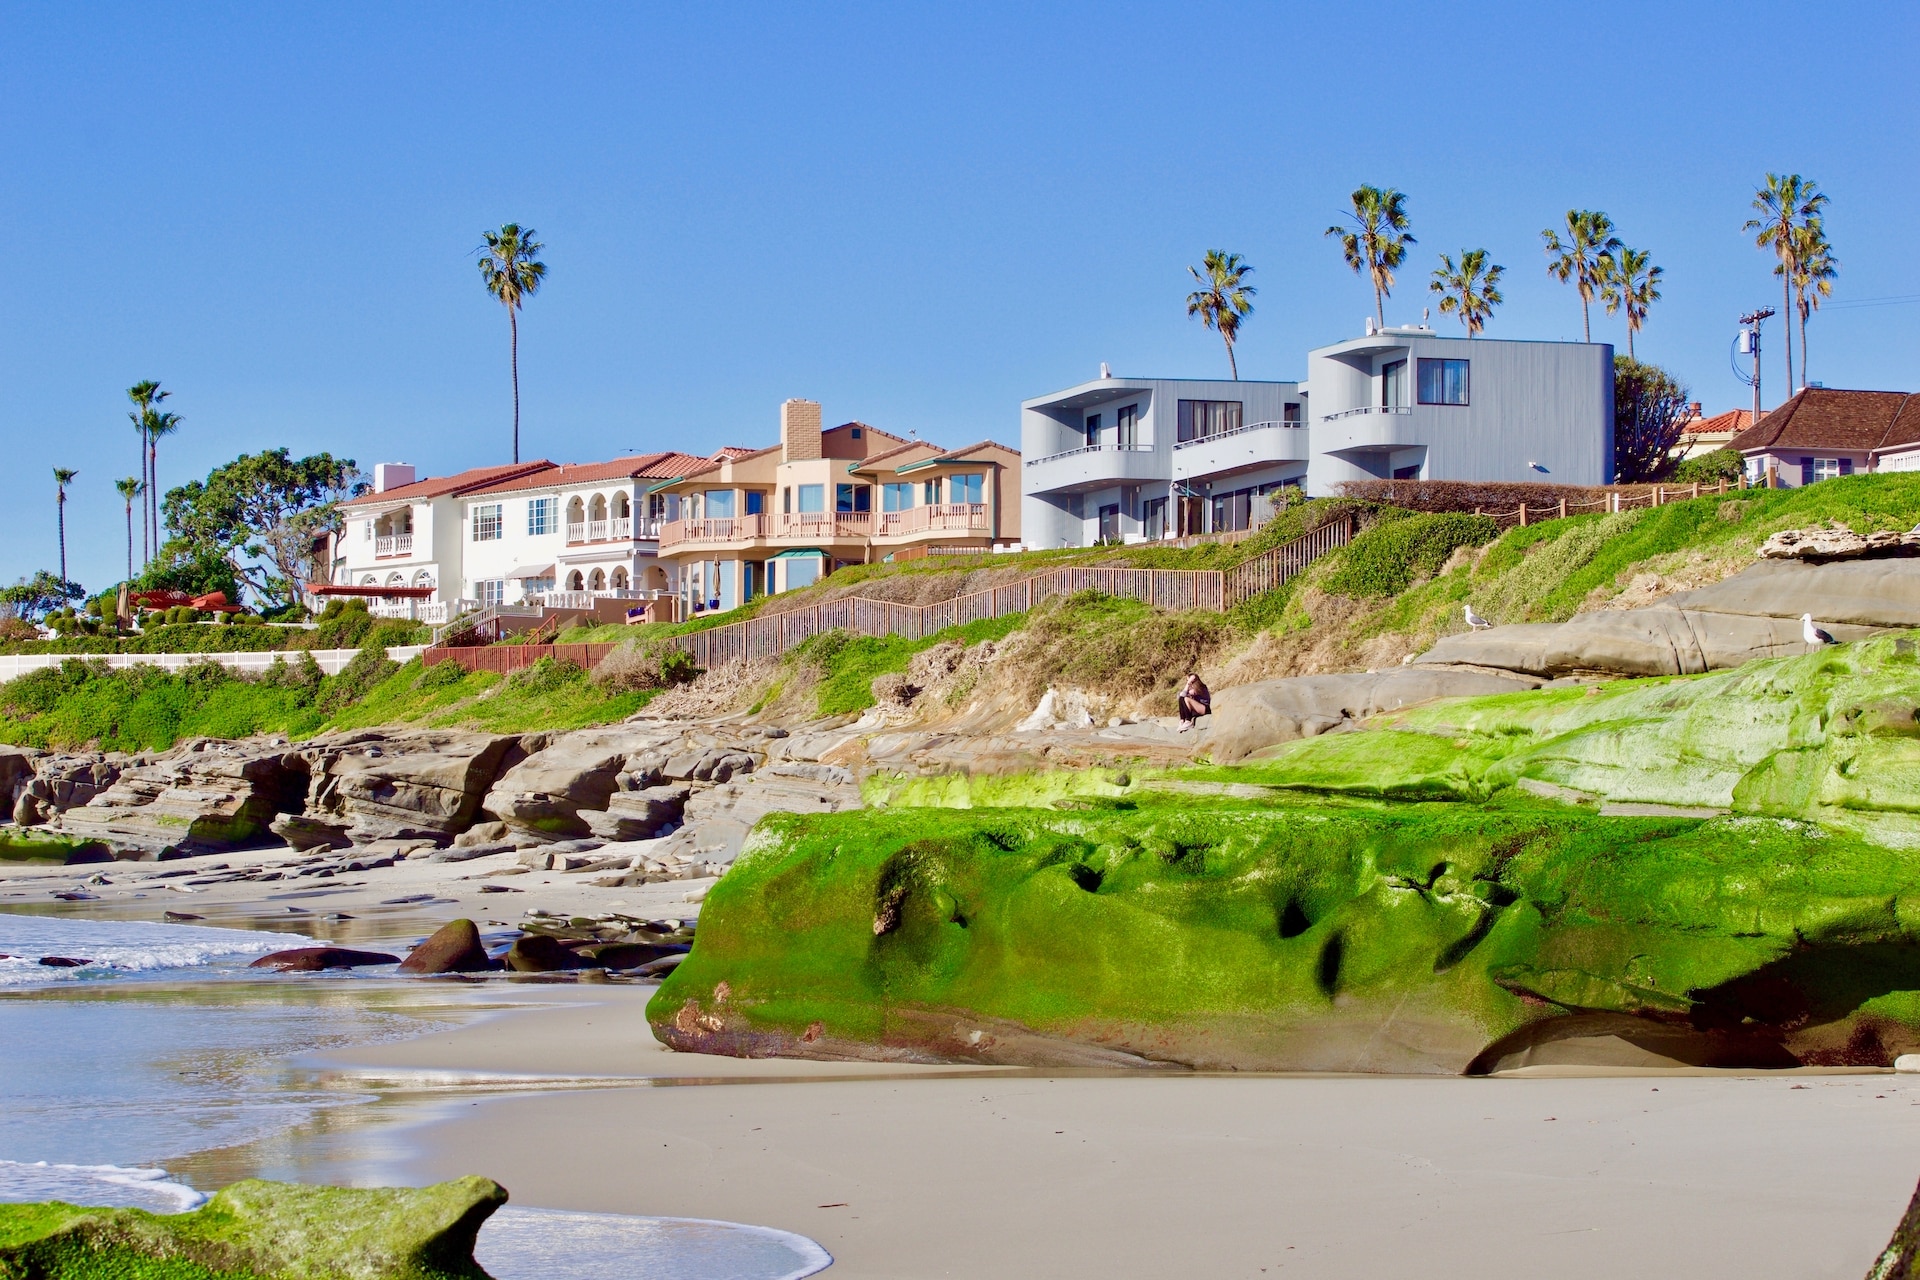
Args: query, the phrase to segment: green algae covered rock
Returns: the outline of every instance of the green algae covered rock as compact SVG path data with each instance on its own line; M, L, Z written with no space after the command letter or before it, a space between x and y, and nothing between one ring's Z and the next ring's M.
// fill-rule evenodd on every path
M674 1048L745 1055L845 1056L1077 1065L1164 1064L1198 1068L1466 1072L1545 1061L1661 1061L1707 1065L1882 1064L1920 1044L1920 855L1797 819L1617 817L1521 795L1495 803L1394 803L1297 796L1276 800L1107 785L1129 797L1080 796L1070 808L891 808L833 815L771 815L704 904L698 943L648 1005L655 1032Z
M134 1209L85 1208L61 1203L0 1204L0 1280L489 1280L472 1255L481 1224L508 1198L505 1190L487 1178L467 1177L420 1189L316 1187L248 1180L226 1187L195 1212L167 1216Z

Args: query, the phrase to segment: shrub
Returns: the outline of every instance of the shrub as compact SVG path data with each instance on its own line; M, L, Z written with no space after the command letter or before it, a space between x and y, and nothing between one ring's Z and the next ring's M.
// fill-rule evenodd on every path
M549 656L540 658L533 664L514 673L508 680L508 688L524 694L542 694L556 692L581 680L585 675L583 668L569 661L557 660Z
M457 662L446 659L431 666L426 667L414 683L415 688L423 691L448 687L460 683L468 672Z
M1385 521L1363 532L1346 548L1337 567L1321 584L1327 592L1358 599L1398 595L1416 580L1431 577L1457 548L1485 545L1500 536L1499 526L1491 517L1452 513L1426 513Z
M399 669L399 665L387 658L384 646L368 646L361 649L340 673L325 680L317 705L322 714L330 715L361 700L375 687Z
M656 690L690 682L700 671L689 654L677 646L657 639L650 641L631 641L608 653L594 669L591 679L599 688L614 693Z
M305 701L311 702L317 695L325 680L324 674L310 652L301 651L295 661L290 664L285 657L278 657L259 678L260 683L267 686L284 688L301 692Z
M1672 473L1672 482L1676 484L1717 484L1722 481L1737 482L1743 472L1744 458L1738 451L1728 446L1707 453L1690 456L1682 460Z

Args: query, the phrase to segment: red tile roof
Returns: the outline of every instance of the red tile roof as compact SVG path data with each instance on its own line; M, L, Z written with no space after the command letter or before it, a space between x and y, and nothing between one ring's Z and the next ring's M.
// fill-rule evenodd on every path
M707 467L708 459L676 452L663 452L612 459L605 462L582 464L564 464L532 474L512 478L469 491L476 494L490 494L544 489L635 478L663 478L691 473Z
M554 464L546 459L530 462L472 469L444 477L423 479L378 493L371 493L346 501L342 506L381 504L394 501L416 501L458 494L552 468Z
M1752 424L1751 410L1735 409L1711 416L1692 419L1682 425L1683 438L1687 436L1732 432L1738 433L1747 430Z
M1790 449L1827 449L1847 451L1867 451L1920 438L1920 415L1911 410L1912 395L1908 393L1809 388L1799 392L1729 444L1744 453Z

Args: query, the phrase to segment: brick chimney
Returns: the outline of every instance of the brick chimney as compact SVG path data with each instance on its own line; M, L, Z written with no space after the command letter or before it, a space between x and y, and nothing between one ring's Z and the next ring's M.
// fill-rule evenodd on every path
M781 438L783 449L783 461L814 460L822 457L822 422L820 403L802 399L789 399L781 405Z

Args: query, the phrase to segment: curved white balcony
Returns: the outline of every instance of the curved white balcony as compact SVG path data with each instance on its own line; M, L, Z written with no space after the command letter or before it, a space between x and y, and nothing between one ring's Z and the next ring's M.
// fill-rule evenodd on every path
M1337 453L1345 451L1374 452L1428 444L1429 413L1417 413L1409 406L1363 406L1322 416L1314 430L1316 451L1324 453Z
M1121 483L1133 484L1165 479L1165 468L1152 444L1098 444L1025 460L1026 493L1087 491Z
M1174 447L1173 467L1175 477L1181 479L1234 474L1285 462L1306 462L1309 456L1309 434L1304 423L1268 421L1249 424L1230 431L1177 443Z

